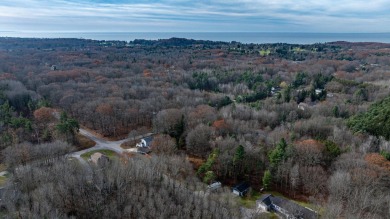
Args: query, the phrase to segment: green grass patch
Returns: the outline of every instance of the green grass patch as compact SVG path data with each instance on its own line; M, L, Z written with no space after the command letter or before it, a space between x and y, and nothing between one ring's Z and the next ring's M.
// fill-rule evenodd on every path
M91 156L93 154L99 152L105 155L111 159L117 156L117 153L114 151L106 149L101 149L103 150L96 150L88 152L85 153L80 156L85 160L88 160Z
M7 177L5 176L0 176L0 187L6 186L5 185L7 181Z
M252 208L256 207L256 200L259 199L262 194L262 193L256 191L252 191L250 195L240 198L239 201L240 204L247 208Z
M303 49L299 47L294 47L292 50L295 52L304 52L308 50L304 49Z
M272 52L268 49L266 50L260 50L259 53L261 56L267 56Z

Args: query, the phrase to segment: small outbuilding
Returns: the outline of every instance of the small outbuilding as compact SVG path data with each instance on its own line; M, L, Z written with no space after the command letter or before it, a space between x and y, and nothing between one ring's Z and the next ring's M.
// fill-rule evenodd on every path
M233 187L232 191L235 195L242 196L243 196L249 191L250 187L249 183L245 182L242 182Z
M221 182L215 182L213 183L209 185L208 185L207 189L208 187L208 190L213 191L218 189L222 187L222 186Z

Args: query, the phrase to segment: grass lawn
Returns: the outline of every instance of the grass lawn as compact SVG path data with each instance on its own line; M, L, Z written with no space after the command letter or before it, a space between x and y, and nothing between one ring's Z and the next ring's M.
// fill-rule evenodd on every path
M79 133L77 133L76 136L77 145L76 145L79 150L81 150L85 149L90 148L96 145L96 142L95 142L88 138L84 136Z
M268 56L269 55L271 51L268 49L266 50L260 50L259 52L261 56Z
M306 50L298 47L294 47L292 50L295 52L304 52L308 50Z
M5 176L0 176L0 187L2 187L6 184L7 180L7 177Z
M137 141L138 140L130 140L126 141L119 146L124 149L128 149L136 147Z
M117 155L118 154L114 151L106 149L101 149L103 150L96 150L88 152L85 153L80 156L85 160L88 160L92 154L97 153L95 152L99 152L105 155L111 159L112 158L116 157Z
M246 207L247 208L252 208L256 207L256 200L259 199L262 194L262 193L255 191L254 190L250 196L247 196L239 199L240 204Z

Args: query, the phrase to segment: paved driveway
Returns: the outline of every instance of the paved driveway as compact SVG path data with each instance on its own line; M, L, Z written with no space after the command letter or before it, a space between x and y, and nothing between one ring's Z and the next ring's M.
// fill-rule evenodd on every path
M79 129L79 133L92 140L96 142L96 145L93 147L79 151L71 153L70 156L78 159L82 162L84 161L80 156L85 153L88 152L97 150L106 149L114 151L120 154L120 153L127 152L134 152L134 154L137 150L136 148L124 149L120 147L121 144L128 140L128 138L116 141L111 141L100 138L96 136L87 130L83 129ZM148 134L142 136L138 136L134 138L137 140L142 138L146 136L152 135L152 133L148 133Z

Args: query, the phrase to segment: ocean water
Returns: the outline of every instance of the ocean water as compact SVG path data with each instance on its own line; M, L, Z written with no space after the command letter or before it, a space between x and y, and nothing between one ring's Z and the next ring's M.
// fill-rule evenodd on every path
M112 40L131 41L135 39L146 39L150 40L165 39L173 37L201 40L221 41L228 42L235 41L245 43L285 43L306 44L332 42L337 41L360 42L375 42L390 43L390 33L298 33L296 32L292 33L284 32L286 33L276 32L272 33L254 32L84 32L63 32L59 33L53 32L0 32L0 37L8 37L59 38L78 38L100 40Z

